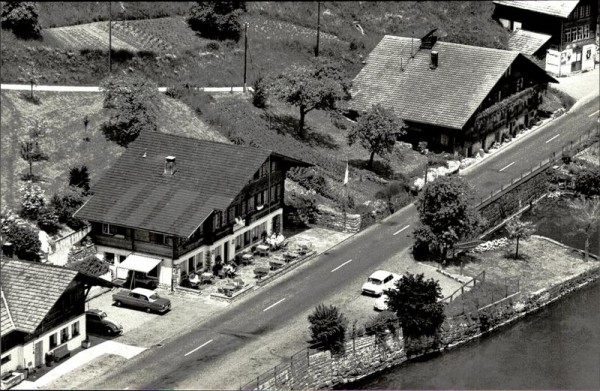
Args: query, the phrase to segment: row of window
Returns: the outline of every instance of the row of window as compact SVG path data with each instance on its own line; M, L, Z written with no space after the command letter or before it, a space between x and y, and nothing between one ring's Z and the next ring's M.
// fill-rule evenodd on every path
M271 165L271 172L275 171L278 169L278 165L277 161L273 161L267 160L267 161L262 164L260 168L255 174L250 182L253 180L256 180L265 176L269 174L269 161L270 161Z
M213 229L219 229L228 223L232 223L236 217L244 217L255 210L260 210L263 205L269 202L269 189L265 189L239 204L233 205L226 211L226 215L224 217L222 212L216 212L213 217ZM282 189L282 184L277 184L270 187L270 198L271 202L275 202L279 200Z
M69 334L69 328L68 326L64 328L58 333L51 334L49 337L49 346L51 350L59 345L58 340L60 334L60 344L64 344L69 340L80 335L79 320L71 325L71 331Z
M589 5L583 5L576 7L569 17L569 19L576 19L580 18L589 17L591 12L591 5L587 4Z
M582 26L576 26L569 28L564 28L564 42L567 43L590 38L590 26L586 24Z
M173 242L172 237L162 234L149 231L141 230L134 230L134 236L135 240L149 242L164 245L172 246ZM125 237L129 237L128 232L125 227L119 226L112 224L102 223L102 233L106 235L122 235Z

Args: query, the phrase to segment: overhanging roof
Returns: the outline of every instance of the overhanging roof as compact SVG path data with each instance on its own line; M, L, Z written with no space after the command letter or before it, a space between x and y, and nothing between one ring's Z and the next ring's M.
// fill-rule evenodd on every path
M509 7L521 9L563 18L567 18L574 9L578 5L579 1L565 1L561 0L557 1L549 1L535 0L531 1L523 0L497 0L492 3Z
M508 41L508 46L510 50L518 51L524 54L532 55L536 52L547 42L551 39L551 35L543 34L521 29L520 29L511 34Z
M131 254L125 259L126 260L117 267L121 268L144 273L147 273L154 269L161 261L161 259L138 254Z

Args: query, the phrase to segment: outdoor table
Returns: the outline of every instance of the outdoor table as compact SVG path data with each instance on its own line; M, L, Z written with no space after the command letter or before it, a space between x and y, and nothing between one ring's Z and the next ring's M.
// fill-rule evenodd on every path
M201 278L196 274L193 278L189 278L189 280L191 287L197 287L200 282L201 282Z
M204 283L208 282L208 283L212 282L212 281L214 277L212 273L206 272L204 273L202 273L200 277L201 278L201 282Z
M289 262L290 261L294 259L298 258L298 254L291 252L284 252L283 255L284 259Z
M246 254L242 255L242 264L246 265L252 263L253 257L253 255L251 254Z
M227 283L222 288L224 292L226 294L235 290L236 288L235 284Z
M269 246L267 245L258 245L257 248L257 250L261 256L266 255L268 255L269 250Z
M271 267L272 271L273 270L283 267L285 264L284 262L277 260L270 260L269 263Z
M269 270L268 268L264 267L256 267L254 270L255 275L259 278L260 278L268 274Z

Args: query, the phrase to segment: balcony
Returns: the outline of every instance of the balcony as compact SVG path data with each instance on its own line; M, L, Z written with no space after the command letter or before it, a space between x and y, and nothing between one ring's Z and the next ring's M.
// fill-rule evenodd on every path
M239 230L245 227L246 225L246 219L236 218L234 222L233 229L233 231L234 233Z
M93 237L93 242L97 245L129 250L132 250L132 242L131 238L126 238L120 235L108 235L100 234L96 233Z

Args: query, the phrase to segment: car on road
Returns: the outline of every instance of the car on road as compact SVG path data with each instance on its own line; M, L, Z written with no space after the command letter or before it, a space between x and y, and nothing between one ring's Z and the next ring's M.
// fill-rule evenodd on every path
M86 329L90 332L92 332L110 335L120 335L123 331L123 326L109 319L108 318L106 312L98 309L90 309L85 312L86 318Z
M143 288L136 288L132 290L122 290L114 294L113 295L113 300L118 307L124 305L126 306L143 309L149 313L154 311L160 313L164 313L171 309L171 303L169 299L161 298L155 291Z
M383 270L377 270L376 272L372 273L362 287L362 293L367 295L378 296L378 297L382 295L384 290L388 289L394 286L395 282L401 279L401 276L395 273L390 272Z

